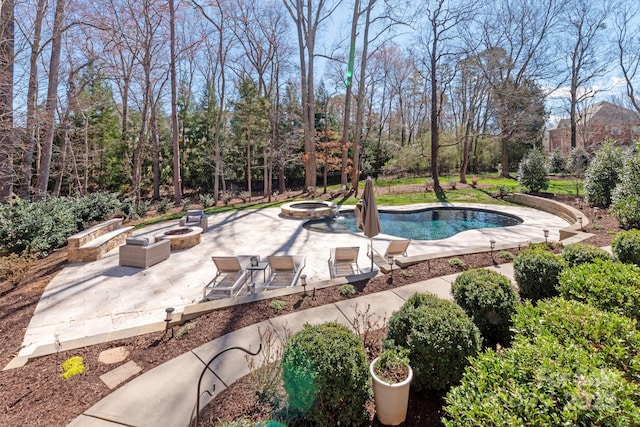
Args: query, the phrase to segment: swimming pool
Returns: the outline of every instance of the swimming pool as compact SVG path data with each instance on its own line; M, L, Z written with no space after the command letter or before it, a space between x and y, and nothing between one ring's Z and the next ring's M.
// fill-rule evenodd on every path
M396 211L380 210L379 214L382 233L412 240L435 240L449 238L460 232L473 229L507 227L524 223L522 219L514 215L483 209L438 207L436 208L428 208L415 211ZM352 210L338 212L334 218L307 221L304 225L307 230L328 233L362 232L356 227L355 217Z

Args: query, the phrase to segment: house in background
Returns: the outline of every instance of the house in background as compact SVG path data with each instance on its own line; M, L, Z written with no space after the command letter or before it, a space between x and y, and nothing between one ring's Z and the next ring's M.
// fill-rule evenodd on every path
M614 141L615 145L628 145L640 139L640 114L634 111L606 101L603 101L588 107L581 111L577 123L576 145L590 152L596 151L603 141L608 140ZM571 135L570 118L560 119L555 129L548 130L546 148L551 152L559 149L564 156L568 155L571 150Z

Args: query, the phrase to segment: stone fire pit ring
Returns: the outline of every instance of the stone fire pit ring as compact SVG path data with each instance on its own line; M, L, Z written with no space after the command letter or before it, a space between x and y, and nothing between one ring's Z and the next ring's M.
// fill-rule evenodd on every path
M337 210L337 206L333 202L312 200L310 201L298 201L287 203L281 206L281 216L290 218L303 219L320 219L333 216Z
M156 240L160 240L164 239L170 241L170 248L172 251L177 250L187 249L200 243L203 230L201 227L193 226L188 227L179 227L170 229L154 236Z

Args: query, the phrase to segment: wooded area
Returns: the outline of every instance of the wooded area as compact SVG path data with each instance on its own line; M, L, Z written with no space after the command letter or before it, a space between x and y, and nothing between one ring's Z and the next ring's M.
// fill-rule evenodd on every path
M14 194L26 199L43 199L50 195L81 195L100 190L116 192L136 199L171 197L179 204L184 190L210 194L217 200L226 192L242 190L267 195L287 191L287 180L303 178L306 189L326 184L328 174L339 175L342 187L355 186L363 174L400 175L430 171L435 190L439 188L439 174L457 172L462 183L468 173L494 170L507 177L530 147L541 145L551 97L561 98L562 113L570 117L573 134L579 113L594 100L606 76L620 76L627 96L618 100L640 111L640 98L637 94L640 60L640 12L634 2L606 0L491 0L487 1L277 0L259 2L243 0L95 0L0 0L0 201L5 202ZM262 189L252 188L252 182L263 182Z

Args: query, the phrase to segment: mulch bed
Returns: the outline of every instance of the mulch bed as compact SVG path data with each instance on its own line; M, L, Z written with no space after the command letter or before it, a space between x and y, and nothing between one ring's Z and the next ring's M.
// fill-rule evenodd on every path
M42 357L21 368L0 372L0 397L3 425L65 425L111 392L98 377L118 366L98 362L98 355L104 350L123 345L130 353L128 359L136 362L145 372L196 347L236 329L290 312L324 305L345 299L334 286L305 296L300 294L279 298L287 303L281 311L270 307L268 300L223 309L194 320L195 328L184 328L180 339L170 339L167 335L151 334ZM20 283L0 283L0 332L3 342L0 352L0 365L5 366L19 351L25 331L43 290L52 278L66 263L67 251L63 248L42 259L23 266L24 274ZM206 426L215 420L232 420L248 414L254 419L265 419L269 414L256 403L255 387L250 378L243 378L219 395L202 414ZM450 264L446 258L395 271L393 283L389 284L385 276L355 283L356 291L355 297L461 271ZM443 395L412 393L406 426L439 426ZM606 211L600 209L599 215L585 230L596 235L585 242L601 246L610 244L613 233L620 230L617 221L609 216ZM83 356L87 372L65 380L61 378L60 363L73 356ZM491 265L493 261L489 253L459 256L469 268ZM379 425L373 415L373 408L370 408L370 427ZM563 202L577 206L573 198L566 198ZM594 211L583 207L586 216L591 217Z

